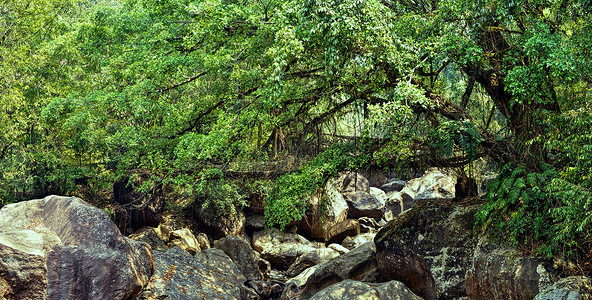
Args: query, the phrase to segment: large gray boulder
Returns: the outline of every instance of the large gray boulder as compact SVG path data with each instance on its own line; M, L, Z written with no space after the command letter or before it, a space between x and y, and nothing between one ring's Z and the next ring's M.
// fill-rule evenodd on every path
M135 300L146 300L169 299L182 300L205 299L225 299L232 300L257 299L258 297L254 292L244 286L245 277L231 260L222 250L213 248L198 252L195 257L176 246L164 252L155 252L156 270L147 288L138 296Z
M205 232L215 240L220 239L226 236L243 236L245 232L246 218L244 212L237 210L233 212L231 211L222 211L212 204L205 207L197 204L196 212L197 212L195 221L199 224L200 231Z
M336 224L347 219L349 206L343 196L335 186L340 186L335 179L330 181L325 185L324 194L322 195L314 195L309 199L310 207L305 213L304 216L299 224L299 230L305 235L313 239L318 240L326 241L328 231Z
M5 299L128 299L137 295L148 282L154 270L154 262L151 249L147 244L131 240L122 236L105 211L98 209L75 197L49 196L43 199L27 201L4 206L0 211L0 298Z
M421 177L410 180L401 191L401 196L404 204L412 201L415 203L426 200L430 200L453 199L455 196L455 187L457 179L456 176L449 171L442 170L435 168L429 170ZM408 209L404 206L404 210Z
M238 267L248 280L260 280L264 278L268 271L266 263L261 260L259 253L253 250L250 244L243 239L235 236L228 236L214 242L214 247L224 251Z
M292 268L291 274L299 273L302 269L298 264L307 264L311 261L322 262L339 255L334 249L325 248L324 244L312 245L307 245L295 243L283 243L273 247L264 249L261 253L261 257L269 262L275 269L282 270L288 270ZM298 263L298 258L304 256L305 256L304 261L302 260Z
M421 300L421 298L411 292L405 285L400 282L396 281L369 285L369 284L358 281L347 279L332 285L322 290L313 296L310 300L394 300Z
M253 233L252 238L252 246L256 251L261 253L266 249L272 248L284 243L293 243L307 245L315 245L302 236L298 234L293 233L283 232L276 228L272 228L268 230L257 231Z
M374 244L370 242L357 248L354 250L339 256L328 261L312 267L304 271L298 276L288 281L280 299L309 299L323 289L337 282L348 279L369 282L377 282L380 278L380 274L376 260L376 254Z
M347 203L349 207L349 217L354 218L368 217L373 218L378 221L382 219L384 214L385 202L378 199L369 193L365 192L350 192L342 194L345 196Z
M397 280L403 282L416 294L426 299L451 299L466 296L465 281L465 275L470 266L474 247L478 241L473 232L474 216L481 205L462 206L442 205L440 201L435 200L422 202L392 221L377 233L374 240L376 244L378 264L386 280Z

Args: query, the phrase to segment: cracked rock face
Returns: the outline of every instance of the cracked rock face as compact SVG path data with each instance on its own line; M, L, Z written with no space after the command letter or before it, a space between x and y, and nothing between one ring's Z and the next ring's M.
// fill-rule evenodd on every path
M439 205L437 201L425 201L403 214L383 228L375 237L378 264L386 280L398 280L406 284L414 293L426 299L450 299L466 296L465 281L465 273L470 266L473 249L477 241L473 234L474 214L479 209L479 205L461 207Z
M151 249L147 244L127 239L120 234L119 230L104 211L94 207L75 197L49 196L43 199L21 202L5 206L0 211L0 297L7 299L127 299L138 294L147 283L154 270L154 262Z

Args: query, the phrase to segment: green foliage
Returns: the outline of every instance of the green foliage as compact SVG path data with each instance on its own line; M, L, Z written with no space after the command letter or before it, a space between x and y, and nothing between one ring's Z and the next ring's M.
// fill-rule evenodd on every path
M323 189L326 182L331 177L336 176L338 172L345 170L355 170L368 165L372 160L372 153L370 149L371 142L363 141L335 145L321 153L297 172L288 174L279 178L275 181L274 185L265 201L265 218L266 226L270 227L277 224L283 229L289 223L300 220L310 203L310 197Z
M579 251L588 251L590 246L587 241L591 238L590 232L592 221L589 213L592 203L590 190L564 180L556 170L547 166L543 166L543 172L529 172L522 166L505 165L496 179L489 184L486 198L487 203L476 216L476 227L486 231L488 235L499 242L526 250L534 249L541 253L549 256L559 254L569 256L574 255Z
M196 196L199 199L204 201L200 204L204 207L214 205L218 211L235 213L238 210L242 209L246 204L246 196L235 183L222 179L216 180L204 180L200 181L195 190Z
M546 188L549 194L558 202L555 207L551 210L551 214L556 222L553 228L554 234L549 242L554 248L551 249L563 250L566 249L588 250L591 246L588 242L592 236L589 231L592 229L592 217L590 213L592 209L592 193L590 190L562 179L554 178L549 183Z
M527 249L533 245L538 247L552 236L553 219L549 212L553 206L553 202L544 189L547 182L557 175L554 170L548 169L541 173L530 173L522 166L505 165L497 178L490 183L486 197L487 203L476 216L476 226L487 231L488 235L497 241L523 249Z
M483 140L477 126L472 122L466 120L461 122L457 121L446 121L441 123L432 133L432 139L434 146L439 152L440 155L444 157L453 157L455 144L456 145L460 146L462 150L469 157L470 161L474 161L476 159L479 152L479 145Z

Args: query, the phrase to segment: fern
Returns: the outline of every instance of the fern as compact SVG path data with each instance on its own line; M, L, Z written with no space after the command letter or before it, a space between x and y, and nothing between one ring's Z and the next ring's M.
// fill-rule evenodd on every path
M476 228L482 228L492 239L518 247L524 247L531 244L539 244L550 237L551 232L552 216L548 213L551 203L545 193L541 193L540 186L544 184L544 176L540 173L527 173L523 167L517 167L509 164L503 167L500 174L488 188L488 192L486 197L487 203L477 215Z
M532 247L540 253L548 255L560 253L571 253L583 246L581 241L589 241L592 237L592 213L590 209L592 205L592 191L579 185L563 179L560 173L548 166L543 166L543 172L526 172L525 168L508 164L502 168L499 176L488 187L487 202L476 216L476 227L485 231L492 239L518 247Z
M453 156L455 145L458 145L471 161L475 160L478 156L479 150L479 145L483 140L477 126L473 123L467 120L461 122L457 121L448 121L441 123L431 136L434 148L436 148L441 156L446 158Z

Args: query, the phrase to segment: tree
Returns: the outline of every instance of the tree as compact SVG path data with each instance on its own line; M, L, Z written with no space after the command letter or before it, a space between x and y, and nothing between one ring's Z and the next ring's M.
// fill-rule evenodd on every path
M589 189L590 158L583 149L589 149L589 111L591 25L589 1L488 0L436 1L344 0L249 0L245 1L123 0L81 3L74 7L62 2L2 3L2 79L1 110L0 164L12 178L36 178L45 183L45 188L71 186L74 179L86 176L107 183L138 170L148 170L152 177L147 185L172 184L202 198L210 194L227 194L225 207L242 204L227 182L232 176L275 177L290 171L268 172L247 168L288 154L304 156L326 152L301 169L278 180L275 191L290 184L289 193L269 197L277 203L298 203L277 222L288 222L301 216L303 202L298 195L314 192L338 170L403 160L461 168L479 157L490 156L501 165L508 164L525 172L501 172L515 183L518 177L552 178L584 190ZM537 201L563 198L557 190L547 190L544 196L535 193ZM543 217L558 223L569 218L559 213ZM586 201L564 204L581 212ZM355 120L355 130L347 132L342 127ZM340 139L353 140L353 144L333 145ZM18 172L14 162L20 162L27 175ZM220 191L213 191L210 182L221 185ZM493 196L493 200L508 194L504 191Z

